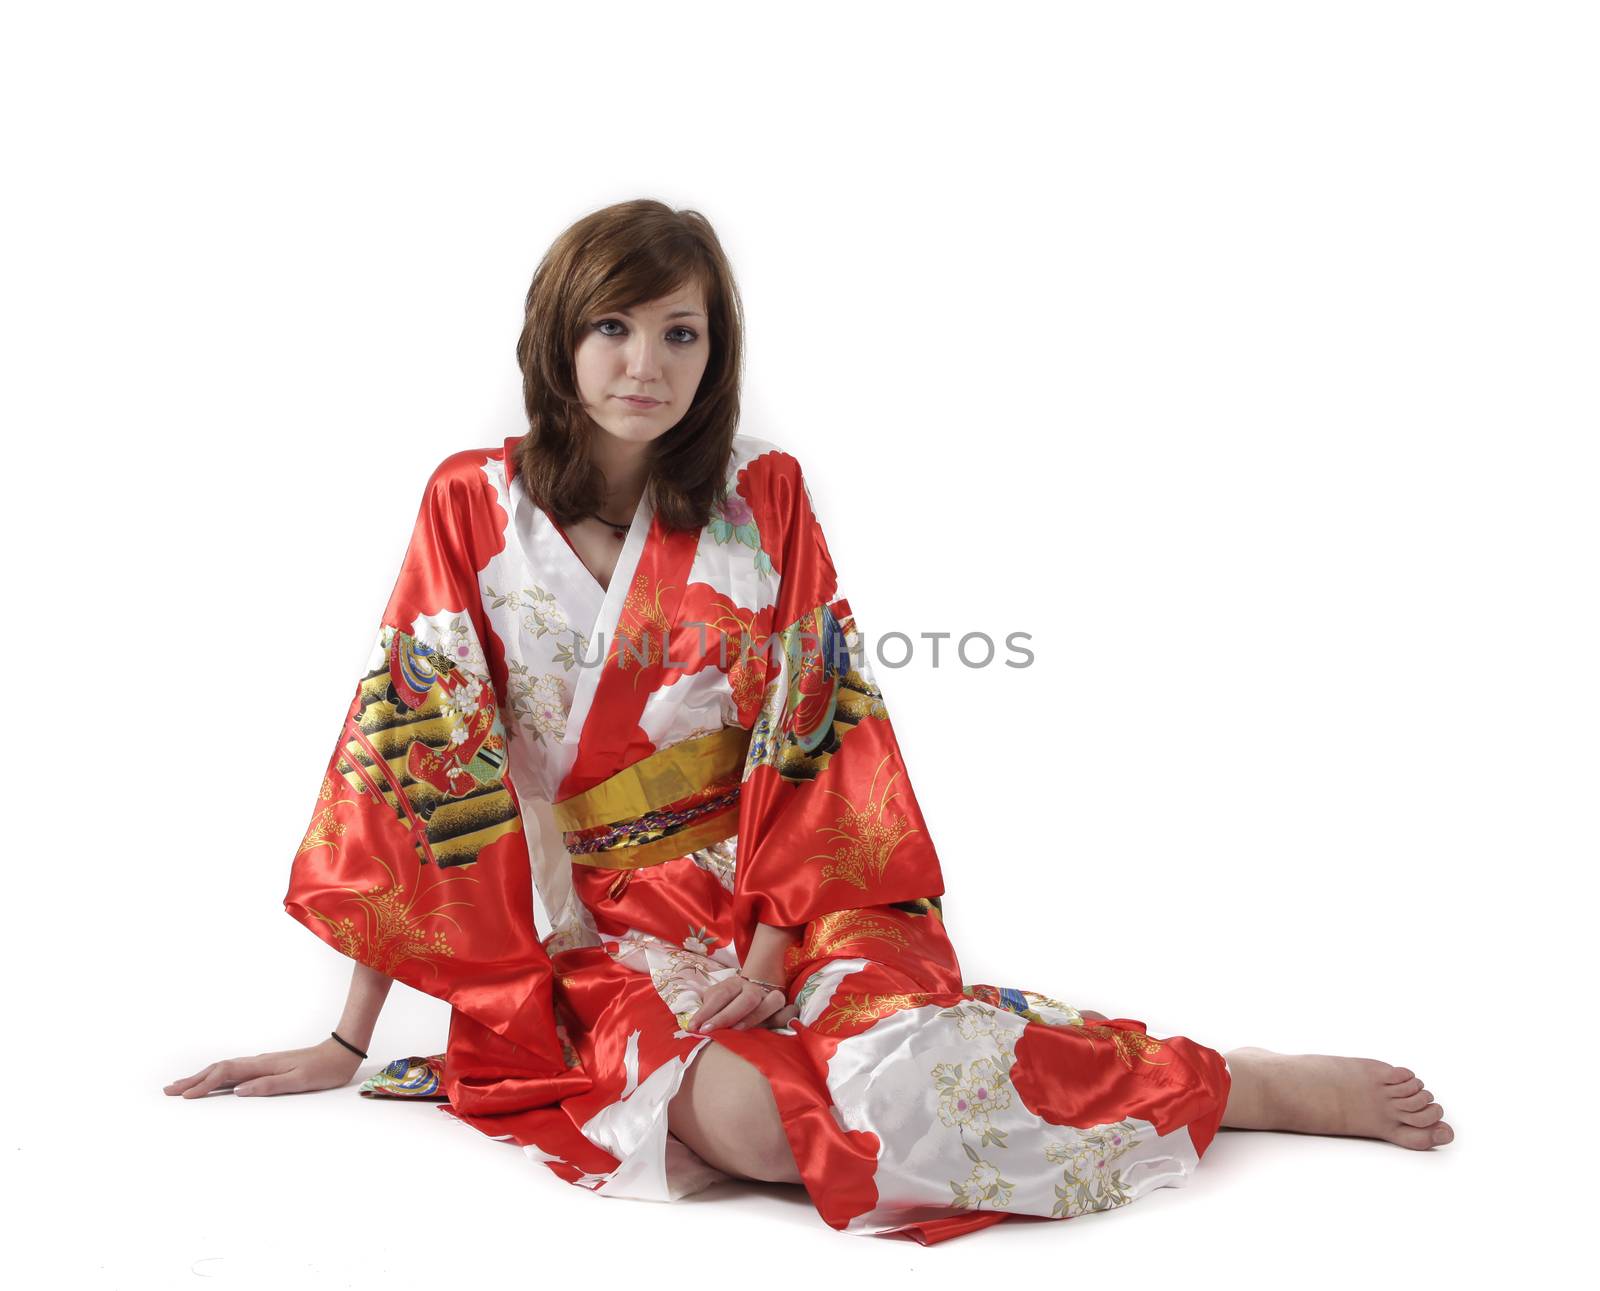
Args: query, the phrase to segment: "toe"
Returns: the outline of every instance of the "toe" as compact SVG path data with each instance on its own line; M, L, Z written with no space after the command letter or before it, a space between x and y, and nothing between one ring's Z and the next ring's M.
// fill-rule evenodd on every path
M1408 1098L1423 1090L1423 1085L1419 1078L1414 1077L1401 1083L1388 1085L1388 1091L1391 1096L1400 1099Z
M1453 1129L1446 1123L1441 1122L1431 1130L1434 1145L1444 1145L1452 1141L1454 1137Z
M1400 1114L1400 1120L1407 1125L1419 1127L1429 1127L1441 1120L1443 1115L1442 1109L1437 1103L1431 1103L1419 1111Z
M1414 1150L1427 1150L1435 1145L1434 1136L1438 1128L1415 1128L1407 1126L1397 1126L1389 1136L1392 1141L1403 1147Z
M1414 1073L1409 1069L1401 1067L1392 1067L1385 1079L1385 1084L1397 1084L1414 1079Z
M1421 1110L1433 1101L1429 1090L1423 1089L1418 1092L1407 1097L1397 1098L1392 1105L1400 1112L1416 1112Z

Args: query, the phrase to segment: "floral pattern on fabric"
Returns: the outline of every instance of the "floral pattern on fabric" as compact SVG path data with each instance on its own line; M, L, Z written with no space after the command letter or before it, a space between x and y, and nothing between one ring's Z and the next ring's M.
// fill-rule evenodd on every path
M517 477L518 444L452 456L431 478L401 575L299 849L286 907L331 946L451 1003L449 1046L438 1071L404 1058L373 1079L398 1098L437 1088L450 1115L524 1151L563 1180L608 1196L674 1200L720 1177L667 1133L667 1105L696 1055L715 1042L750 1062L769 1083L804 1182L821 1218L840 1231L942 1240L1016 1214L1063 1219L1185 1181L1214 1133L1228 1089L1222 1057L1181 1037L1158 1041L1128 1019L1090 1028L1072 1006L1033 991L965 984L942 917L943 872L796 459L740 434L709 524L699 532L669 530L640 503L608 588L603 589ZM676 857L663 845L632 869L595 865L585 846L642 820L670 843L668 813L689 811L709 786L638 773L641 797L572 831L556 826L552 805L605 785L656 753L731 727L749 736L736 783L721 785L737 835ZM685 1031L710 986L740 969L760 922L801 930L783 965L797 1012L786 1028L722 1028L709 1039Z
M965 993L974 999L995 1008L1004 1009L1028 1020L1053 1025L1082 1026L1083 1018L1079 1011L1050 997L1027 991L981 984L969 984L964 989Z
M719 948L707 943L717 939L702 928L692 930L681 944L674 944L641 930L631 930L623 936L606 942L605 949L617 963L648 974L657 994L683 1027L699 1008L704 994L713 983L734 974L738 966L729 948Z
M556 596L542 587L530 586L518 591L501 592L486 584L484 590L492 609L505 608L521 614L519 622L522 631L535 640L548 636L556 638L553 661L559 663L566 672L585 661L588 648L587 638L571 626Z
M1015 1185L1002 1177L997 1167L981 1157L969 1147L967 1151L974 1162L973 1171L965 1181L950 1180L950 1185L954 1194L954 1204L964 1208L977 1208L986 1204L997 1209L1005 1208L1010 1202Z
M1005 1146L1005 1132L990 1125L990 1114L1010 1107L1011 1097L1006 1076L1000 1065L1002 1061L1009 1063L1010 1054L1007 1050L1001 1057L975 1059L966 1064L938 1064L933 1072L939 1091L939 1117L945 1125L957 1128L964 1136L969 1131L980 1136L980 1147Z
M470 624L461 614L446 614L419 616L412 624L411 635L450 662L453 667L487 684L489 677L489 670L482 648Z
M1066 1163L1061 1182L1056 1188L1056 1200L1051 1213L1060 1217L1070 1217L1085 1213L1108 1210L1133 1200L1120 1168L1113 1168L1113 1163L1143 1145L1134 1121L1126 1119L1113 1124L1079 1134L1071 1141L1052 1141L1045 1146L1045 1160L1055 1164Z
M518 723L509 729L518 733L525 733L537 742L558 741L565 735L567 713L570 701L565 680L556 673L532 674L520 661L511 661L508 665L508 697L509 713Z
M708 531L715 541L722 544L739 543L753 550L756 573L769 577L773 573L770 559L762 546L760 533L750 506L740 494L732 488L730 483L715 503Z

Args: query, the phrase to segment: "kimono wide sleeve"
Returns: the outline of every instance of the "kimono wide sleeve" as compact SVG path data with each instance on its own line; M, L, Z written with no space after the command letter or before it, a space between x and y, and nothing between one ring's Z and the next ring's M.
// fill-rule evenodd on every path
M459 453L442 464L429 482L399 578L338 736L305 836L294 859L285 906L289 913L341 953L453 1005L452 1031L514 1045L522 1074L536 1083L545 1074L568 1090L576 1075L564 1060L553 1009L551 965L535 928L529 856L519 804L507 776L507 744L492 671L505 675L501 652L485 620L476 574L503 545L507 518L483 469L486 453Z
M736 948L743 957L757 922L781 926L800 926L831 912L936 897L944 891L938 859L912 788L883 696L871 673L863 640L848 602L839 596L835 568L796 459L783 452L767 452L740 470L738 489L749 506L779 582L772 635L755 645L763 683L740 792L734 922Z

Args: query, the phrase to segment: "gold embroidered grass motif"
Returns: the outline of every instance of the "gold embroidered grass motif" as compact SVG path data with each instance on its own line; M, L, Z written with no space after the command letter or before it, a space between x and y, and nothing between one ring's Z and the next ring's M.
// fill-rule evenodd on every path
M905 932L887 919L863 910L852 909L828 913L812 921L797 958L808 959L834 955L840 947L857 941L875 939L903 947L909 943Z
M409 961L453 957L454 952L442 930L423 928L423 921L436 918L459 928L455 919L440 912L453 906L471 904L464 901L446 902L422 913L415 912L418 901L425 895L431 895L439 888L455 882L478 882L472 875L460 874L435 881L428 889L405 900L405 888L381 857L372 857L389 875L390 885L376 885L365 891L344 887L365 914L364 927L358 929L352 916L336 919L308 907L307 913L329 925L339 951L389 976L395 976L398 966Z
M651 582L643 570L636 575L625 598L609 662L626 671L632 663L639 669L634 678L635 688L648 667L664 662L664 646L671 626L661 604L662 594L670 588L660 582L656 582L653 598L647 593Z
M1152 1038L1145 1033L1100 1025L1085 1025L1080 1028L1084 1033L1102 1039L1111 1039L1118 1056L1129 1069L1133 1069L1133 1057L1137 1056L1140 1060L1150 1065L1170 1065L1170 1062L1157 1062L1144 1055L1148 1053L1162 1049L1162 1042Z
M893 755L886 754L874 771L866 804L861 808L833 789L822 790L843 801L848 809L837 818L834 826L819 828L819 833L833 833L837 845L833 853L819 852L804 859L825 861L820 886L840 879L864 891L870 880L880 880L893 850L916 830L905 817L886 817L887 806L896 795L889 790L901 773L895 771L884 784L881 798L877 793L878 776Z
M928 1003L932 996L927 993L887 993L878 995L865 994L836 997L829 1010L817 1023L817 1029L837 1031L844 1027L877 1020L899 1010L918 1007Z
M319 847L335 847L335 841L346 833L346 824L335 819L335 809L341 803L333 803L316 812L297 850L296 856ZM324 793L324 797L330 797L331 793ZM325 778L324 787L328 783Z

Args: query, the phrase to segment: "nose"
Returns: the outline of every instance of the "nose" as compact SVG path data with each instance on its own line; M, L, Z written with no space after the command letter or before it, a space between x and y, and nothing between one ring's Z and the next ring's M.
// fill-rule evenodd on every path
M661 375L661 364L657 340L638 328L627 351L627 374L629 378L643 384L657 380Z

